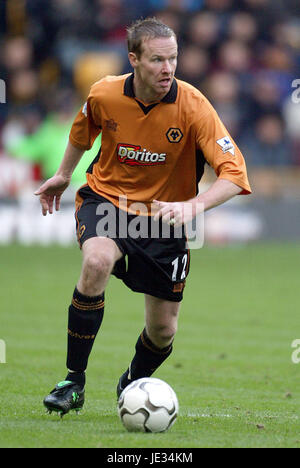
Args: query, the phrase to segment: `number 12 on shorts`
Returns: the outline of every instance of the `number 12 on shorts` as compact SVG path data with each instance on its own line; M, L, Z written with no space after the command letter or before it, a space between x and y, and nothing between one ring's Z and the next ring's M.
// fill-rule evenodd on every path
M176 257L174 261L172 263L173 268L172 277L172 281L175 281L184 280L186 277L187 272L186 271L188 256L188 254L184 254L183 257Z

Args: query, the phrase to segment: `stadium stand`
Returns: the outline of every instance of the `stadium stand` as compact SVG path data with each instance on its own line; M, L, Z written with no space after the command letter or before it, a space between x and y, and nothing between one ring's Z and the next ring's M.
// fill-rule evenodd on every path
M6 103L0 103L0 203L7 211L7 202L21 206L25 193L32 193L41 179L47 177L58 163L63 144L67 140L69 125L75 112L84 100L91 83L105 75L129 72L125 38L127 25L137 17L155 15L170 25L177 32L180 49L176 78L187 80L206 94L244 153L255 197L299 197L300 187L300 76L300 25L298 0L143 0L8 0L0 3L0 28L2 52L0 59L0 78L6 86ZM87 156L78 174L74 177L71 194L65 201L72 200L74 191L84 181L84 168L95 155L97 148ZM50 145L50 140L60 142L56 145L57 153ZM204 183L214 176L207 170ZM15 226L7 237L13 236Z

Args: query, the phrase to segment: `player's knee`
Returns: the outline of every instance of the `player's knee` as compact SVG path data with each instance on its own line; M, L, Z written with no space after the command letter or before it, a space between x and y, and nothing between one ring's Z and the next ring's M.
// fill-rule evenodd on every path
M167 342L171 342L174 338L177 331L177 327L175 326L171 327L169 326L164 329L163 330L161 336L162 339Z
M174 338L177 331L177 325L175 324L158 324L153 327L152 326L151 334L155 337L155 341L160 343L160 345L162 345L170 343Z
M84 270L89 276L92 275L96 277L103 276L107 276L111 271L113 267L113 260L109 254L103 253L92 253L84 259Z

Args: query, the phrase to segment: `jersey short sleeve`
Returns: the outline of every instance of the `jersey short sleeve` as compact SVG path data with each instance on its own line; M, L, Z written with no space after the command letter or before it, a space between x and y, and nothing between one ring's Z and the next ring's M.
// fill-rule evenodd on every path
M243 189L241 194L250 194L251 190L248 179L246 166L244 158L241 152L224 125L220 119L216 111L205 97L202 104L203 112L200 119L196 123L196 142L198 149L200 149L209 165L213 168L218 178L227 179Z
M95 140L101 131L102 125L99 105L96 105L96 102L93 91L93 87L92 86L90 94L86 102L82 107L78 113L75 119L70 132L69 139L71 143L76 147L83 150L88 150L92 147Z

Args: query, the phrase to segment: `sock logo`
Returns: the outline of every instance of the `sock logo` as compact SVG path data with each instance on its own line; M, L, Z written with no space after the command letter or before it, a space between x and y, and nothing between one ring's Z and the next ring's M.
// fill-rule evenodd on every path
M73 336L71 337L76 338L82 340L94 340L96 336L95 334L89 335L82 335L72 331L68 328L67 333L68 331L68 335Z
M149 166L165 164L167 155L166 153L160 153L148 151L147 149L141 149L141 146L119 143L116 149L119 162L123 164L132 165Z

